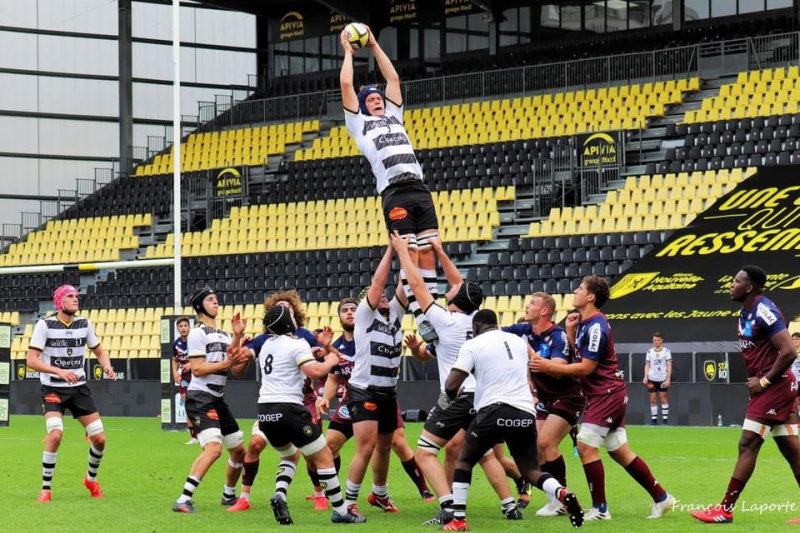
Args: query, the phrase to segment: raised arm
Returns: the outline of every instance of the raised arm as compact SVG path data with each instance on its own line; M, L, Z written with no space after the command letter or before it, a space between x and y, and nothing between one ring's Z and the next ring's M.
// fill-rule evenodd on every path
M461 272L453 263L445 251L442 242L439 237L433 237L428 240L432 247L436 255L448 282L451 287L464 282Z
M366 296L370 308L375 309L379 304L384 290L390 274L393 251L393 247L389 245L376 270L373 276L371 284Z
M366 46L372 50L378 67L386 82L385 97L397 106L401 106L403 102L400 84L400 79L398 74L389 58L379 45L371 29L369 40Z
M353 55L355 51L350 45L347 39L347 33L343 29L340 38L344 54L343 61L340 73L340 83L343 107L351 112L358 113L359 109L358 100L353 83L354 70L353 63Z

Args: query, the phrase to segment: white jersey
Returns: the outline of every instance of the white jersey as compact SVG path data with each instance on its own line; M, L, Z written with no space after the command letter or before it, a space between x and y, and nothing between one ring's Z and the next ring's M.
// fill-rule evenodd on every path
M189 359L203 356L208 363L216 363L224 361L227 357L227 351L231 343L231 336L226 332L199 322L189 333L187 341ZM227 380L228 370L201 376L193 375L187 390L207 392L217 397L222 397Z
M528 344L522 337L499 330L491 330L463 343L453 368L474 374L477 382L476 386L474 404L476 410L494 404L503 403L535 415L535 408L528 381Z
M663 346L659 351L654 348L650 348L646 355L646 362L650 363L649 371L647 376L648 380L655 382L665 382L668 376L667 362L672 360L671 351L667 348Z
M41 359L45 364L72 371L78 378L78 382L73 384L68 383L54 374L40 372L40 380L42 384L54 387L73 387L82 385L86 383L85 364L85 351L87 347L94 350L100 343L89 320L78 316L73 316L71 324L66 324L59 319L56 314L38 321L34 328L30 342L28 347L41 352Z
M310 346L306 340L297 337L285 335L271 337L265 341L259 353L259 365L262 375L258 403L289 403L303 405L303 384L305 380L305 376L300 369L302 365L315 360L312 354Z
M460 312L451 312L434 303L425 311L425 315L434 327L439 339L434 345L432 351L436 358L438 368L440 384L440 390L444 391L447 378L458 356L460 349L465 342L473 337L472 322L473 313L468 315ZM469 375L464 383L464 392L474 393L476 384L474 376Z
M403 124L403 107L396 105L385 98L385 116L370 116L344 109L346 127L361 151L370 163L376 182L376 187L379 194L388 186L397 181L416 178L422 180L423 173Z
M800 352L792 364L790 368L795 377L795 378L799 383L800 381Z
M350 385L363 389L371 387L395 388L397 382L402 350L402 339L401 318L406 311L395 297L389 302L389 315L388 320L375 309L371 309L366 296L359 304L356 311L354 329L355 353L355 363L350 379Z

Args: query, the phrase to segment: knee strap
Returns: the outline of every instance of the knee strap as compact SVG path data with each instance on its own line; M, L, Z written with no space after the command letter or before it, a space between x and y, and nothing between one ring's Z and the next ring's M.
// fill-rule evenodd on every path
M94 436L98 434L103 433L104 429L101 419L99 418L84 427L89 437Z
M63 418L59 416L55 416L53 417L46 417L45 421L47 432L49 433L55 430L64 432Z

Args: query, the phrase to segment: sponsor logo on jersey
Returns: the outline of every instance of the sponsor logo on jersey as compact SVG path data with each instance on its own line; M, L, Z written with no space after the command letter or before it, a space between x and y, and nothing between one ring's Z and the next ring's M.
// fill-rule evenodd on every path
M767 325L771 325L775 323L778 319L777 317L768 306L764 305L763 303L759 303L756 312L757 316L761 318Z
M401 220L406 218L408 214L406 209L401 207L395 207L390 211L389 216L389 220Z
M378 408L377 404L373 403L374 402L365 401L363 404L364 408L370 411L374 411Z
M219 416L216 410L214 409L212 409L207 412L207 414L208 418L212 420L219 420Z
M600 343L602 335L601 327L599 323L594 323L589 329L589 340L587 348L588 352L598 352L600 347Z
M59 404L61 403L61 399L58 395L54 393L50 393L50 394L45 395L43 399L45 403L52 403Z
M391 133L378 135L373 141L377 150L380 150L386 147L391 146L406 145L410 144L405 134L401 132Z

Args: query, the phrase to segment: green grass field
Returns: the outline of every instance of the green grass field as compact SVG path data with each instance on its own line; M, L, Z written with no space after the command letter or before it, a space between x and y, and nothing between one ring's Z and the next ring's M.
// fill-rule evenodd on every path
M53 483L53 503L46 505L35 503L40 487L41 440L45 432L41 417L13 416L10 427L0 429L0 472L3 513L2 532L44 532L90 531L141 532L278 530L267 502L273 487L272 475L277 461L274 452L265 452L253 491L253 510L243 513L228 513L218 504L223 482L223 463L221 459L211 470L196 493L197 515L182 515L170 511L199 447L184 445L186 433L161 432L158 418L104 418L108 443L99 478L107 498L92 501L81 482L85 472L88 446L78 423L68 419ZM753 531L787 530L786 519L800 517L798 488L789 469L772 442L765 443L755 474L739 502L733 526L700 525L688 516L689 507L719 502L735 462L738 428L630 427L629 436L633 449L644 457L661 483L679 499L679 509L660 520L645 520L651 503L647 494L617 465L605 456L608 499L613 521L586 523L585 530L669 532L720 528ZM422 526L422 522L436 513L436 505L423 503L397 460L393 456L389 490L401 512L393 516L381 513L365 504L370 480L366 479L359 506L369 519L365 525L341 525L329 523L330 512L316 513L302 497L310 492L310 483L301 467L290 491L289 503L295 524L289 531L307 531L353 529L382 533L436 530L434 526ZM500 514L498 502L479 468L475 473L467 509L470 525L474 531L567 531L572 529L565 518L535 518L534 511L544 503L544 495L537 490L523 522L509 522ZM590 504L587 486L577 459L566 446L569 484L584 505ZM414 423L407 427L409 443L415 443L422 425ZM349 442L343 453L345 467L352 448Z

